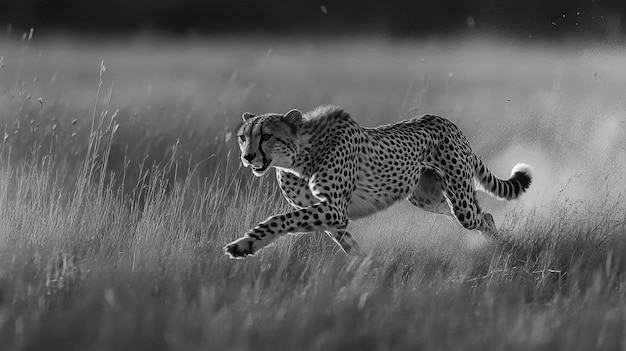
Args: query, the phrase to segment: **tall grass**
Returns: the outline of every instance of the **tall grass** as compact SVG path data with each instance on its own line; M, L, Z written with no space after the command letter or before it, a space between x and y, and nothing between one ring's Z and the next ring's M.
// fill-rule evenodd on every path
M27 167L15 171L16 193L3 193L2 226L3 346L39 350L54 345L68 349L210 348L215 349L341 349L349 346L368 349L461 348L546 348L579 349L619 347L623 341L623 241L614 237L610 246L598 246L597 233L624 235L624 222L610 225L603 216L581 218L561 213L549 222L526 225L523 212L514 215L505 233L540 233L546 237L542 245L530 246L513 242L498 245L463 262L447 260L401 244L371 248L367 258L345 258L318 234L283 240L248 261L229 261L222 257L221 246L265 216L285 209L274 190L263 183L247 187L235 182L237 196L228 196L225 180L214 180L197 193L186 178L165 192L163 173L156 172L141 185L150 188L141 207L131 198L107 186L89 185L81 199L49 184L50 168Z
M264 110L290 104L292 90L263 99L237 82L241 76L258 76L254 84L278 91L277 81L262 75L266 70L282 79L291 73L308 81L296 87L296 104L314 104L326 94L325 87L350 78L353 89L364 89L363 96L381 94L384 85L396 89L391 80L376 80L388 73L398 76L415 63L421 76L435 76L447 65L454 68L459 50L467 55L479 55L470 47L457 48L422 45L422 55L441 55L443 61L426 68L415 58L381 64L367 56L355 66L338 59L344 76L332 78L334 64L325 62L331 73L321 74L322 63L302 71L301 60L329 60L325 53L295 49L293 56L278 54L275 62L264 53L253 68L243 62L235 79L225 59L212 62L213 75L226 85L219 95L224 110L204 107L180 119L181 102L160 109L147 106L175 100L144 98L137 117L123 93L133 91L128 80L106 87L112 66L130 65L154 49L116 56L117 47L104 52L118 64L102 64L93 52L76 49L76 66L95 65L90 88L65 84L80 102L67 104L46 95L32 107L39 88L26 83L3 88L0 104L7 127L0 165L0 339L2 349L128 350L151 349L277 350L554 349L572 350L619 349L625 340L624 269L626 210L614 179L604 174L624 168L619 150L608 149L615 165L568 176L599 180L590 185L565 185L555 176L551 184L539 177L537 187L544 193L528 193L533 206L511 206L502 215L501 240L468 245L436 240L472 236L438 218L396 207L387 213L392 219L376 217L352 232L366 244L367 257L345 257L323 233L286 237L249 260L234 261L224 258L221 247L267 216L289 209L270 179L252 179L239 165L220 110L233 118L242 108ZM564 137L549 136L575 119L558 119L552 123L538 117L512 122L517 113L506 115L504 120L483 120L477 117L482 107L472 107L478 92L463 93L464 77L483 66L474 62L472 69L439 80L405 85L400 96L384 93L390 101L399 101L378 116L373 112L354 113L365 124L387 123L398 119L414 96L415 108L451 109L450 115L465 129L479 151L497 167L502 163L488 145L501 146L508 158L522 154L508 143L523 145L535 141L548 152L524 151L535 160L554 160L578 151L583 164L600 145L589 151ZM218 42L218 58L246 60L242 53L259 52L258 43L245 49ZM577 92L557 89L538 109L556 111ZM379 53L380 57L404 57L415 52L407 45L372 43L370 52L393 50L397 55ZM350 58L369 49L363 43L344 45L342 51L330 43L331 55ZM520 99L547 83L520 79L521 88L511 95ZM435 98L430 89L463 99L459 104L427 102ZM497 80L498 73L481 89L503 91L513 83ZM338 88L326 102L357 101ZM519 62L517 58L491 48L503 65ZM169 53L146 64L151 73L170 58ZM18 78L22 81L33 69L25 57ZM539 164L539 176L560 175L547 165ZM545 62L553 64L562 54L545 51ZM206 51L190 45L190 62ZM154 80L177 76L167 70ZM487 202L490 208L504 207L503 203ZM525 59L542 57L532 50ZM545 129L540 135L530 133L539 126ZM621 84L610 80L602 89ZM293 47L281 42L279 52ZM600 156L591 164L604 164ZM44 54L39 64L49 64ZM580 66L568 61L565 68ZM468 118L454 110L466 110ZM528 102L544 101L530 96ZM211 123L197 117L203 113ZM147 79L142 72L135 79ZM406 216L415 221L400 222Z

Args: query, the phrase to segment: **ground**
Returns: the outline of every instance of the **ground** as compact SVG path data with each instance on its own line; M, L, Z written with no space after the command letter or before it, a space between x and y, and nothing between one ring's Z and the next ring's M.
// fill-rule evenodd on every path
M617 349L626 342L624 243L626 208L622 201L626 159L623 93L626 88L625 52L596 44L584 47L536 43L513 44L506 40L480 39L421 41L352 40L348 41L251 39L224 38L177 42L145 38L120 43L36 38L31 42L0 41L0 114L4 127L0 181L0 343L2 349L105 349L328 350L351 348L379 350L424 349L559 349L566 350ZM476 152L497 176L505 177L517 161L534 166L533 186L519 201L508 203L481 197L483 208L493 213L505 241L496 245L445 220L401 204L381 214L350 225L370 256L353 260L345 257L324 234L289 237L248 260L234 261L224 258L221 247L267 216L287 209L270 175L256 180L238 165L238 149L232 136L242 112L306 110L321 104L340 104L360 123L370 127L426 112L446 116L461 127Z

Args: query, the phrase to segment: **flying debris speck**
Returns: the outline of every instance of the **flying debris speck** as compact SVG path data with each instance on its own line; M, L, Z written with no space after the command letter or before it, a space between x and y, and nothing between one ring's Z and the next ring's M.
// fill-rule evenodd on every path
M323 14L327 14L328 13L327 9L323 4L322 6L321 4L320 9Z
M476 27L475 21L473 17L472 16L468 16L466 20L467 26L468 28L473 29Z

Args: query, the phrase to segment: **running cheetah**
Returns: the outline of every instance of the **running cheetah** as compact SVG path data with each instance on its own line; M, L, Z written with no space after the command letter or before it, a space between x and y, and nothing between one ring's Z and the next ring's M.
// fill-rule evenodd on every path
M269 113L257 116L245 112L242 117L244 122L237 133L243 166L252 168L253 175L262 176L271 167L275 167L278 184L284 197L294 207L293 211L271 217L260 223L241 238L224 247L224 252L232 258L241 258L254 254L284 234L323 230L347 253L361 250L356 240L345 229L349 221L364 217L384 209L402 199L426 211L452 216L467 230L478 230L490 236L497 235L497 230L490 213L482 212L475 199L475 181L479 188L497 197L509 200L516 199L530 186L532 178L531 169L527 164L516 164L508 181L494 177L472 150L467 140L455 124L441 117L428 115L374 128L361 127L341 107L323 106L305 114L297 110L291 110L285 114Z

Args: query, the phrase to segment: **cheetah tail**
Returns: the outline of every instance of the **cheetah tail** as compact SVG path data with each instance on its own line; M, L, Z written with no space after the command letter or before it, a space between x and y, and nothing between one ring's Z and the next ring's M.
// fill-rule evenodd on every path
M532 170L529 165L522 163L517 164L513 167L510 179L504 180L497 178L492 174L478 157L476 157L475 168L475 178L483 190L497 197L502 198L507 200L511 200L519 198L531 184L532 180Z

